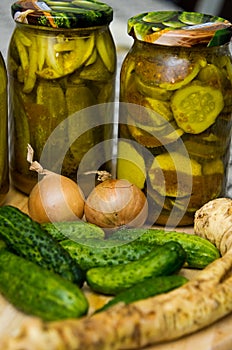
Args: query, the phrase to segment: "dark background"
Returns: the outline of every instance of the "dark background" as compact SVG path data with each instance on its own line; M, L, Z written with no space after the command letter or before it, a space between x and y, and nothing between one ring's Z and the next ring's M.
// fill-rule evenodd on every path
M230 21L232 21L232 0L219 0L217 1L221 2L221 7L220 11L216 15L220 16ZM172 2L181 7L185 10L188 11L194 11L197 5L201 0L172 0ZM209 1L209 11L210 9L210 0Z

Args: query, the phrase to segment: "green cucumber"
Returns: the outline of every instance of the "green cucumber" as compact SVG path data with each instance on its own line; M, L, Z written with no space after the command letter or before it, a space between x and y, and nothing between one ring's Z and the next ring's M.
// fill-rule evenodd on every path
M6 243L2 240L0 238L0 250L3 249L7 248L6 247Z
M127 243L115 240L102 240L98 239L80 240L77 242L68 239L60 242L62 246L84 271L88 270L94 267L114 266L120 264L126 263L137 260L151 251L152 247L157 246L154 244L147 245L149 244L142 242L133 242Z
M153 277L134 285L118 294L108 302L101 308L95 311L97 312L104 311L107 309L120 302L127 304L140 300L148 298L162 293L166 293L174 289L179 287L188 282L188 279L183 276L179 275L171 275L165 276Z
M74 221L72 222L63 222L49 223L45 223L41 224L41 227L46 231L54 238L58 241L66 240L67 238L72 240L77 241L80 239L84 239L88 240L90 238L96 238L103 239L105 236L105 232L99 227L93 224L84 222L85 221Z
M93 268L87 271L86 278L88 284L92 290L105 294L114 295L130 287L151 277L170 275L179 270L185 262L186 254L181 245L176 242L169 242L152 250L145 256L136 261L130 262L126 264L120 264L115 266L99 267Z
M206 239L196 235L183 232L161 230L159 229L128 229L124 228L114 232L109 238L114 240L117 239L123 240L126 242L133 240L143 243L148 244L153 244L162 245L166 243L171 241L175 241L182 245L183 248L186 252L186 267L200 269L202 269L215 260L220 257L220 252L211 242Z
M60 244L41 228L40 224L34 221L26 214L21 211L17 208L9 205L7 205L0 208L0 238L5 241L9 249L18 255L23 257L28 260L36 263L42 267L55 272L65 278L76 283L80 286L83 284L85 276L83 272L76 262L70 256Z
M84 294L80 288L73 283L52 272L42 268L35 264L6 250L2 249L0 252L0 293L13 305L18 309L27 314L39 317L46 321L52 321L69 318L78 318L87 313L88 309L88 302Z

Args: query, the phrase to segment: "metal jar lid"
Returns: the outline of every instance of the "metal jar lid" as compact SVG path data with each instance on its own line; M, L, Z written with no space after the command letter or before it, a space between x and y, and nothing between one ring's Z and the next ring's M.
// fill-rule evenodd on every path
M33 0L19 0L11 6L12 15L15 21L17 22L46 27L59 28L84 28L98 26L107 25L113 20L113 9L106 4L93 0L47 0L43 1Z
M168 11L161 11L157 12L149 12L140 14L133 17L128 20L128 34L137 39L143 41L158 44L157 45L191 47L197 45L202 45L209 47L222 45L230 42L232 34L232 24L228 21L220 17L194 12Z

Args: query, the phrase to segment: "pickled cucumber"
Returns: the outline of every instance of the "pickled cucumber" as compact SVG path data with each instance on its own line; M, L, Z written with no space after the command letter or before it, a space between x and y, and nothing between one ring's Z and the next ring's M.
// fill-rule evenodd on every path
M192 178L198 176L202 176L202 168L200 164L194 160L180 154L176 152L172 152L168 153L164 153L159 155L155 158L151 167L149 171L149 176L152 188L157 191L160 195L164 196L178 197L182 197L186 196L190 194L192 190Z
M194 84L180 89L176 91L172 97L171 103L171 107L173 112L174 117L179 127L187 133L198 134L206 130L210 126L214 123L217 117L224 107L224 103L223 96L220 90L214 88L210 86L203 86L199 84Z
M36 150L36 155L39 159L40 155L42 154L43 148L48 139L50 135L52 130L56 128L67 116L67 110L64 92L58 82L54 81L45 81L40 82L37 88L36 101L33 105L33 110L30 111L30 116L34 116L30 118L30 129L33 140L32 144L34 149ZM58 140L57 138L56 142L57 152L63 147L63 140ZM64 133L64 138L66 136Z
M76 118L68 118L68 136L70 140L69 145L70 143L70 152L72 156L71 160L75 159L75 163L72 165L65 164L66 169L68 166L72 167L76 167L80 162L83 156L92 146L96 136L93 130L88 128L88 122L90 117L86 112L85 124L86 122L86 132L81 135L80 134L78 138L74 135L78 135L78 130L77 132L79 126L76 122ZM68 111L68 115L71 115L76 112L95 104L96 100L92 92L88 87L84 86L69 86L66 91L66 99ZM75 139L72 144L71 140ZM84 129L84 125L80 126Z
M168 54L162 55L157 54L155 58L138 57L137 63L135 69L136 74L138 75L144 84L153 85L166 90L176 90L190 83L197 75L202 67L206 66L207 62L203 57L195 57L191 60L189 60L183 55L175 56L171 54L171 58Z
M148 147L146 148L151 148L163 146L176 141L183 135L184 131L178 127L175 121L161 125L160 127L142 124L137 122L135 124L128 116L128 128L131 134L136 141L142 145Z
M15 161L15 166L14 170L16 171L16 169L23 174L27 174L29 173L27 160L26 159L27 145L31 143L31 138L30 131L29 122L26 110L27 100L24 100L23 94L18 83L16 81L15 86L15 91L11 90L11 97L14 101L14 105L12 107L12 113L18 116L14 120L14 134L13 145Z
M9 188L8 169L8 129L7 118L8 114L7 95L7 74L3 58L0 52L0 79L1 83L0 90L0 118L1 122L0 135L0 206L4 200Z
M223 163L224 162L220 159L215 159L209 162L206 162L203 166L203 174L208 175L212 175L219 174L223 175L224 171L225 171Z
M151 148L158 147L162 146L162 142L157 138L148 132L140 128L130 124L130 122L129 121L128 128L130 133L134 140L135 140L140 144L148 148Z
M148 222L169 225L188 225L193 223L194 213L200 206L212 199L225 194L226 174L232 123L231 119L232 99L232 68L228 44L231 36L230 25L227 21L220 18L202 14L183 12L164 12L160 11L140 14L131 18L128 23L128 32L135 41L122 64L120 87L120 100L130 106L136 104L141 107L128 107L126 117L127 125L119 124L119 137L124 137L135 141L155 159L145 159L147 178L146 188L150 206Z
M170 103L165 101L161 101L161 100L148 97L144 99L144 104L143 102L144 107L148 108L148 114L151 116L152 120L152 124L156 123L161 124L172 121L173 119L173 115L172 111L170 107ZM151 112L155 110L155 113Z
M10 103L11 107L10 118L14 119L14 125L20 125L12 130L13 150L12 165L14 181L20 190L28 194L35 183L36 177L34 173L28 171L28 164L26 158L27 143L31 143L35 152L35 157L39 159L46 142L54 129L58 127L62 132L62 138L57 138L54 144L48 146L47 150L56 148L57 154L71 139L78 125L73 125L70 116L80 110L93 105L113 101L114 97L115 62L115 47L108 26L85 28L50 30L45 30L38 27L21 25L13 34L9 51L9 70L11 89ZM62 166L62 173L76 180L76 172L83 154L106 136L102 126L94 131L90 130L79 140L73 143L66 153ZM75 18L66 18L62 16L60 24L66 24ZM47 25L47 17L40 16L40 25ZM68 118L70 126L60 123ZM51 16L50 20L57 24L56 19ZM88 130L89 120L86 116L86 126ZM56 171L57 164L54 159L50 161L56 163L53 170ZM96 43L99 34L101 38L101 42ZM107 57L103 47L107 46ZM109 17L102 17L102 22ZM111 137L109 130L106 137ZM83 2L85 7L88 2Z
M128 112L130 117L137 123L142 125L149 127L154 127L155 130L165 125L169 122L172 122L174 119L170 106L169 102L159 100L147 97L148 98L141 98L139 102L142 107L139 106L136 102L132 104L127 104L126 109ZM135 94L135 99L139 96Z
M67 41L64 37L62 42L60 36L58 43L54 40L50 39L47 43L47 50L46 59L48 66L37 72L38 76L45 79L57 79L72 73L76 70L80 68L90 57L93 51L95 44L95 38L93 34L86 39L80 37L75 40L71 40Z
M31 46L29 49L29 62L30 62L28 71L26 72L25 73L24 82L24 86L23 91L26 93L30 93L33 89L35 85L37 77L36 72L37 72L38 62L38 52L37 43L36 41L32 41Z
M145 96L147 96L152 98L166 101L170 99L172 95L172 91L169 91L164 88L150 84L150 85L145 83L137 76L135 76L135 82L137 86L138 91L139 91Z
M183 142L188 152L191 157L202 162L208 161L223 155L225 153L225 149L224 145L216 143L217 142L205 142L195 139L187 139L187 140Z
M202 82L206 83L211 86L217 89L219 89L226 85L226 79L227 79L225 74L223 74L223 71L216 66L212 64L207 64L207 66L201 69L200 73L199 71L198 79Z
M177 65L177 67L175 67L175 73L173 73L174 78L170 78L168 82L163 82L158 86L167 90L176 90L188 84L197 76L200 71L200 69L206 65L206 60L202 59L200 59L195 63L191 63L187 60L188 64L186 66L186 61L184 58L181 63L180 61L181 66L184 66L185 68L181 67L180 69ZM183 76L183 72L185 73Z
M103 32L99 34L96 39L96 47L101 58L104 63L105 66L110 73L113 73L115 70L116 61L115 58L115 52L111 49L112 45L111 41L112 39L110 35L109 37L109 33Z
M150 181L152 188L149 192L149 194L156 205L156 211L168 212L170 213L175 207L183 215L185 213L193 215L197 209L208 201L219 196L221 194L223 183L224 168L222 160L217 159L201 164L191 159L188 160L178 154L171 153L171 157L169 154L165 154L157 156L149 172L150 177ZM198 191L200 187L202 191Z
M134 87L133 81L135 76L134 71L135 67L135 63L134 60L129 61L126 57L123 64L126 65L128 64L128 68L127 70L123 70L122 68L120 75L121 73L121 82L124 82L120 84L120 97L123 98L124 98L127 93L129 85L130 85L130 81L132 81L132 86L134 91L136 91L136 89Z
M132 143L127 141L119 140L117 156L117 179L126 179L140 188L143 189L145 184L146 176L145 162L142 156L135 148Z
M111 75L107 69L106 68L101 58L98 56L96 60L93 64L85 66L80 73L80 78L92 81L108 81L110 78L111 80Z

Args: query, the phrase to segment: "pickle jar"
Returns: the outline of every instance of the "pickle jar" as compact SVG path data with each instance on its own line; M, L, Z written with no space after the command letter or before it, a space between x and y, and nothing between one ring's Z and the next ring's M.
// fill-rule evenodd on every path
M29 170L29 164L27 160L27 145L30 144L34 151L34 160L40 160L45 148L49 149L42 165L52 171L59 172L76 181L78 168L85 154L97 145L112 137L113 130L113 110L110 105L114 102L115 88L116 60L116 51L114 41L109 26L113 18L113 9L106 4L92 0L68 0L62 1L52 0L40 2L32 0L26 1L21 0L14 3L11 8L15 26L9 45L7 62L9 74L9 110L11 145L10 156L10 170L13 186L28 195L37 181L37 174ZM94 106L105 105L105 120L98 123L92 123L96 112L87 112ZM59 133L51 141L50 136L59 129ZM78 112L86 110L86 117L81 114L78 120ZM102 147L101 153L105 151L106 147ZM89 164L90 170L93 165Z
M0 83L1 81L0 88L0 205L3 204L7 194L9 190L9 175L8 152L8 112L7 89L7 75L5 63L2 55L0 52Z
M146 192L149 204L149 212L148 223L172 226L192 225L195 211L212 199L226 195L228 176L228 162L229 158L232 108L232 69L229 45L231 37L231 23L221 18L198 13L161 11L139 14L128 20L128 32L134 39L132 46L126 56L121 67L120 84L119 144L118 151L117 176L127 178Z

